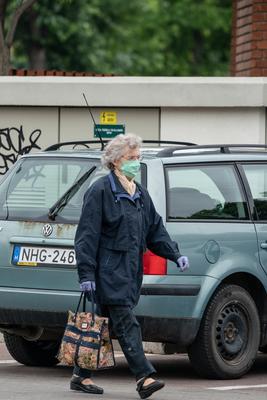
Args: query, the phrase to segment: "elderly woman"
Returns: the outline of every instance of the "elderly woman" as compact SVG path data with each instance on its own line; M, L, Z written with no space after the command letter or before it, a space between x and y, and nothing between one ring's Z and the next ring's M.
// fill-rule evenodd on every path
M75 246L80 286L82 291L88 291L95 290L97 301L102 315L109 317L112 329L118 340L131 370L137 381L137 390L141 398L146 398L164 386L164 382L154 377L155 370L144 354L140 327L134 315L133 310L139 299L143 275L142 257L147 248L158 255L174 261L183 270L189 267L187 256L181 256L177 244L171 240L164 226L161 218L157 213L147 190L138 183L134 179L140 168L140 154L141 138L132 134L119 135L108 143L102 157L102 164L110 170L109 174L97 180L85 194L83 207L75 238ZM103 389L95 385L91 379L90 371L75 367L70 386L72 390L79 390L87 393L102 394Z

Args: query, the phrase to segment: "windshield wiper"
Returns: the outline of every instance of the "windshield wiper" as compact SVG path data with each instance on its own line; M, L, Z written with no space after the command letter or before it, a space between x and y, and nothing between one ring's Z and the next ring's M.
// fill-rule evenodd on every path
M76 182L62 195L50 209L48 215L49 219L54 220L57 215L67 204L71 198L75 195L82 185L88 178L91 174L91 173L98 167L94 166L84 174L82 175L80 179Z

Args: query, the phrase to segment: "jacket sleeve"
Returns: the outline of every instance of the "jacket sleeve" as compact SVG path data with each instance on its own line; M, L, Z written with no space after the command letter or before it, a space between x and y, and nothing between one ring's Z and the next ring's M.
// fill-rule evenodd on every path
M152 200L149 195L150 206L149 219L149 228L148 233L146 239L147 248L157 255L168 259L172 261L177 262L177 260L181 255L179 251L178 245L176 242L172 241L166 229L163 224L162 218L156 211Z
M78 225L75 237L75 245L76 259L79 278L79 283L91 280L95 281L95 272L97 264L97 259L98 246L101 233L102 217L102 191L98 188L93 186L85 193L81 216Z

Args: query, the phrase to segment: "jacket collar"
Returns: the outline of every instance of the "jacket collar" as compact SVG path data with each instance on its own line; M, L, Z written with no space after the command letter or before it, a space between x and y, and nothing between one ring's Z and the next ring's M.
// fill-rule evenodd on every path
M109 182L110 180L111 189L116 199L116 201L118 201L122 198L126 198L132 201L134 201L139 198L141 197L141 192L136 184L136 191L134 195L132 196L130 196L123 187L118 179L115 174L111 171L108 176Z

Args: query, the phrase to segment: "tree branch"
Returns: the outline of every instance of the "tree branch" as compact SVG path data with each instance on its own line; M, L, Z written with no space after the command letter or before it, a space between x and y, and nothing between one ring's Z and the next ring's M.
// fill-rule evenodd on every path
M3 28L2 24L0 22L0 52L1 52L5 45L4 35Z
M6 37L6 45L10 48L14 40L14 37L17 25L19 20L21 16L30 6L34 4L37 0L24 0L26 1L22 1L20 5L17 7L12 16L9 30L8 31Z
M7 1L9 0L0 0L0 18L5 15L6 5L7 7Z
M7 1L9 0L0 0L0 18L5 15L6 5L7 7Z
M7 0L0 0L0 49L1 49L0 51L4 51L3 50L5 44L4 39L4 23L6 8L7 4Z
M0 25L1 25L3 32L4 30L4 23L6 11L7 3L8 0L0 0Z

